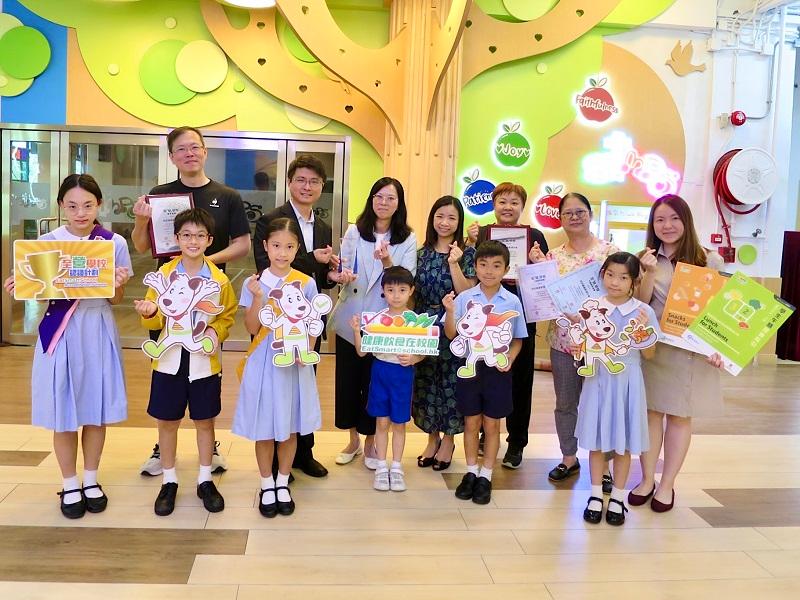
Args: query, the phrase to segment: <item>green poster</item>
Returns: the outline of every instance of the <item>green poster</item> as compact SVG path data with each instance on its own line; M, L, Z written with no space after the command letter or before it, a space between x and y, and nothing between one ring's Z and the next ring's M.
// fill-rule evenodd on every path
M795 310L793 306L747 276L737 271L708 303L704 309L682 335L709 355L716 352L721 355L726 370L736 376L745 367Z

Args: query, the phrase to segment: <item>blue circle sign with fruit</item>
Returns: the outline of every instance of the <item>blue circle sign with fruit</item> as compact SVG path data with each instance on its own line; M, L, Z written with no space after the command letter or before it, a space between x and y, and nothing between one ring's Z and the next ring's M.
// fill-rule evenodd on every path
M476 167L469 176L462 177L467 186L464 191L462 202L466 210L475 215L485 215L493 210L493 202L491 194L496 185L486 180L480 179L480 172Z
M530 144L526 138L517 131L520 129L520 122L516 122L512 124L503 124L503 129L504 133L496 140L494 149L495 157L501 166L516 168L523 166L529 159L531 155L531 149Z

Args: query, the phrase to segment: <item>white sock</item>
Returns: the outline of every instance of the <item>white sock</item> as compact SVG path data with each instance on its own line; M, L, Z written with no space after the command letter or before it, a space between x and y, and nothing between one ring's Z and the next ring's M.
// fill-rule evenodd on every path
M403 470L401 462L397 461L393 461L391 465L391 470L393 471L397 471L402 472Z
M64 504L73 504L78 502L82 499L80 491L80 484L77 475L63 479L63 491L78 490L77 492L66 494L63 497Z
M491 482L492 476L493 469L489 469L484 466L483 465L480 469L479 474L480 477L484 477Z
M168 469L163 467L163 477L162 484L173 483L178 483L178 481L175 467Z
M379 471L384 471L388 470L386 460L379 460L377 464L377 466L376 470Z
M611 498L623 503L624 504L626 493L625 489L620 489L613 485L611 496ZM619 513L623 512L622 506L620 504L609 502L608 505L608 510L611 512Z
M591 485L591 496L598 498L603 498L602 489L602 485ZM589 502L587 509L595 511L601 511L603 507L602 501L593 500Z
M208 481L212 481L212 477L211 470L212 469L211 465L200 465L198 477L198 485Z
M288 487L289 483L289 475L287 474L285 475L279 472L276 478L276 487ZM281 489L277 491L277 500L281 502L288 502L292 499L288 489Z
M479 468L477 464L471 465L468 464L466 467L467 471L467 473L472 473L477 476L479 472Z
M83 477L83 487L86 487L97 484L97 470L84 470ZM98 498L102 497L103 493L98 487L83 491L85 496L91 498Z
M263 494L261 499L261 503L265 505L273 504L275 501L275 492L272 490L275 486L275 481L271 475L268 477L261 477L261 490L270 490Z

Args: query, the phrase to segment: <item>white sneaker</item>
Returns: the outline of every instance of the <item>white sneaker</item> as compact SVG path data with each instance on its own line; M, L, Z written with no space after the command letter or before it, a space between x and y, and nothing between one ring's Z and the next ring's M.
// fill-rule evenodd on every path
M390 479L390 487L391 491L396 492L401 492L406 490L406 485L404 479L404 472L401 470L391 470L389 475Z
M214 450L213 450L211 467L212 465L212 473L224 473L227 469L227 464L225 458L218 453L219 441L215 441Z
M390 481L389 470L376 470L374 478L373 486L375 490L382 491L389 491L391 486Z
M141 474L147 476L157 476L162 474L163 470L161 462L159 445L155 444L151 455L141 467Z
M378 458L369 457L365 456L364 461L365 467L373 471L377 469L379 461Z

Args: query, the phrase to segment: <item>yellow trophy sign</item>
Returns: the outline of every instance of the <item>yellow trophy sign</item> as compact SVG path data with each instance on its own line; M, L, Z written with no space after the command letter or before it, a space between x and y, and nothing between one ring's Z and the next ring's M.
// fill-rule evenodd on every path
M114 296L114 242L105 240L63 241L17 240L14 244L15 288L15 300L34 300L94 298L109 298Z

